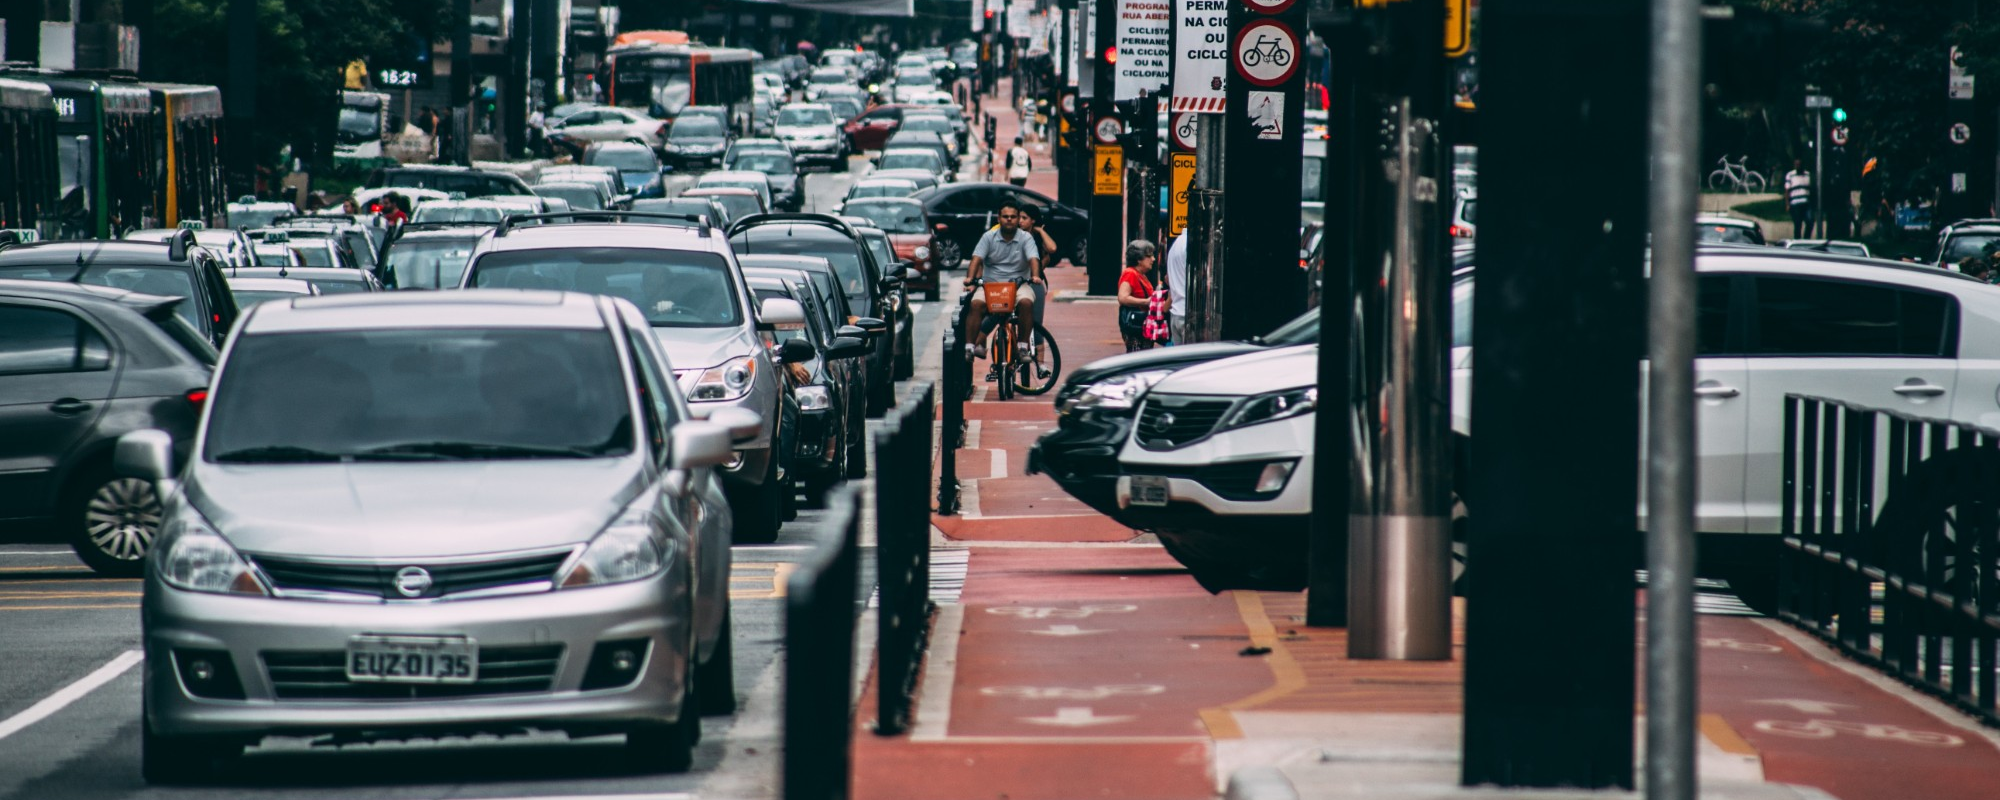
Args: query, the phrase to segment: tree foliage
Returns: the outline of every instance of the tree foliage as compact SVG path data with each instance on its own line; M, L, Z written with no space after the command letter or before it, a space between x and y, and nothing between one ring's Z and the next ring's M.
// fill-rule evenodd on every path
M337 92L342 88L343 68L355 59L369 61L394 55L413 33L430 38L433 31L443 31L448 2L436 0L257 0L258 17L256 134L253 146L260 164L272 164L287 144L301 151L308 142L326 142L337 108ZM145 78L228 87L228 0L155 0L154 24L146 31Z

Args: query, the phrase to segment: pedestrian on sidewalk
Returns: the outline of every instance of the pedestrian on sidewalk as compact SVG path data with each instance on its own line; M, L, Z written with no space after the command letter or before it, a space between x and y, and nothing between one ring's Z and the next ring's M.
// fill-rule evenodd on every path
M1170 299L1169 306L1169 327L1171 343L1176 345L1188 343L1186 327L1187 262L1188 232L1184 227L1170 244L1165 262L1166 281Z
M1017 135L1014 140L1014 144L1007 153L1007 175L1009 183L1018 187L1024 187L1031 172L1031 157L1023 142L1023 137Z
M1813 228L1812 187L1812 174L1804 170L1800 159L1795 159L1792 168L1783 178L1793 225L1792 238L1805 238L1810 236Z
M1150 243L1142 240L1133 240L1125 249L1125 269L1121 275L1117 291L1118 315L1118 328L1128 353L1151 348L1155 343L1148 335L1148 321L1156 287L1151 277L1156 253Z

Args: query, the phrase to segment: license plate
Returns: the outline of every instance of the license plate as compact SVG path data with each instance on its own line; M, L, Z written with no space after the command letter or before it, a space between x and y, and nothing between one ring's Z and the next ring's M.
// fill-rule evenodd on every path
M1164 477L1139 475L1130 477L1131 495L1131 504L1137 506L1166 506L1169 500L1168 481Z
M346 670L348 679L354 682L441 684L468 684L477 681L478 662L476 641L463 637L423 636L358 636L350 638L347 648Z

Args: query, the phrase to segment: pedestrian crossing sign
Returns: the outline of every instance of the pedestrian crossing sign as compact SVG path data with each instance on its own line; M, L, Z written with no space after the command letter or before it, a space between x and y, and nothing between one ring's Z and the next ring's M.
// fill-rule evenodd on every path
M1094 152L1092 174L1094 195L1122 195L1123 161L1122 148L1115 146L1095 148Z

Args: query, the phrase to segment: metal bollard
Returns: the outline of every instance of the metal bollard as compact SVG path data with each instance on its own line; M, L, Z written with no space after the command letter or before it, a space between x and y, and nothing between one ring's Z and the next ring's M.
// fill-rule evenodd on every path
M944 350L942 374L942 424L938 442L938 460L937 513L946 516L956 515L959 509L959 482L956 474L955 451L963 445L964 427L964 373L969 369L960 340L963 308L952 315L944 333Z

